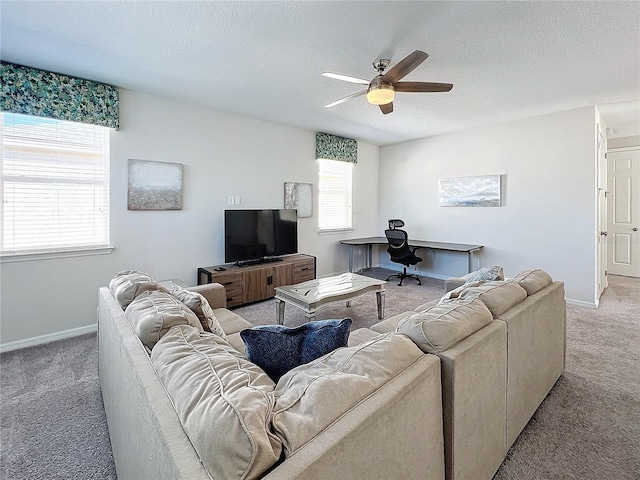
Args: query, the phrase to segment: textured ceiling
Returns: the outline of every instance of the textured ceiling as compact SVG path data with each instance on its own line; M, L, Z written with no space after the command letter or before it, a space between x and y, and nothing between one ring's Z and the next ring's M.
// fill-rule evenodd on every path
M640 134L640 2L394 2L311 2L253 2L13 1L1 1L1 58L8 61L113 84L126 89L167 97L292 126L338 134L380 145L596 104L615 136ZM362 96L327 110L322 106L359 90L361 86L322 77L319 73L329 71L370 79L376 74L370 63L378 58L390 58L392 65L419 48L431 56L404 80L454 83L450 93L398 93L393 114L384 115Z

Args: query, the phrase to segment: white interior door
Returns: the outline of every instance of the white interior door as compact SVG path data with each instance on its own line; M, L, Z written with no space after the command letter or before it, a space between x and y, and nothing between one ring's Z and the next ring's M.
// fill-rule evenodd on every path
M608 273L627 276L640 277L640 148L631 149L608 151L608 189L610 193L608 200Z
M608 253L607 230L608 226L607 221L607 202L608 198L607 185L607 160L605 156L606 142L599 127L598 130L598 175L597 179L598 193L597 201L598 203L598 230L597 234L598 242L597 267L597 298L599 298L604 290L608 286L607 277L607 269Z

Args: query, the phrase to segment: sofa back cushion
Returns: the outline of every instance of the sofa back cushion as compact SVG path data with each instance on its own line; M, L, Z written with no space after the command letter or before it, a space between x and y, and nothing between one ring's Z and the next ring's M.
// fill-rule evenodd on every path
M487 307L495 319L523 300L527 297L527 292L519 285L515 282L510 280L508 281L498 281L486 282L481 285L464 289L459 293L458 298L462 300L479 298Z
M284 450L287 457L291 455L382 386L394 378L423 357L423 353L406 337L392 333L380 335L369 341L353 347L340 348L310 363L294 368L281 377L275 389L276 400L272 418L274 432L282 439Z
M528 295L532 295L553 282L553 281L549 274L544 271L539 269L527 270L520 273L515 277L514 276L513 281L517 282L521 287L525 289Z
M126 308L125 313L135 332L146 347L153 349L155 345L168 331L172 327L178 325L190 325L199 330L203 330L200 321L192 311L168 292L153 290L138 295Z
M185 325L174 327L158 342L151 355L151 360L174 406L185 431L209 474L215 479L251 479L260 478L279 460L282 449L281 441L269 430L269 417L274 404L273 393L275 384L260 368L250 362L218 336Z
M492 321L492 315L483 302L476 298L463 300L459 299L436 304L424 311L413 314L400 321L395 331L407 335L423 352L437 355L484 327Z
M124 309L139 295L146 291L150 291L157 290L167 292L169 291L159 284L154 278L147 274L136 270L126 270L120 272L110 281L109 288L120 307Z
M204 331L213 333L223 338L226 338L225 333L219 323L209 303L204 296L199 293L187 290L175 284L170 293L195 313L199 320Z

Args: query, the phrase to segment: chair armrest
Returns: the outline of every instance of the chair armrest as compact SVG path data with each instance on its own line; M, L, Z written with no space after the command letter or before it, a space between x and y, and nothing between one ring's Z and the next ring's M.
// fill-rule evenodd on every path
M189 287L188 290L199 293L205 297L210 305L212 309L221 308L226 308L226 290L220 283L210 283L201 285Z

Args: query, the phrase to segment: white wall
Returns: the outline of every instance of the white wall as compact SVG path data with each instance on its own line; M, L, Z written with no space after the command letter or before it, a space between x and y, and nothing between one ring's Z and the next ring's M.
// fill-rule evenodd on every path
M636 135L634 136L622 137L616 138L612 138L608 139L607 144L607 149L624 148L638 146L640 145L640 135Z
M111 239L115 248L112 254L104 255L5 263L0 266L0 310L1 316L0 341L3 345L21 342L26 339L93 325L96 321L97 288L106 284L114 274L123 269L138 269L149 273L158 279L179 278L190 284L196 284L196 267L223 263L223 211L227 208L283 208L284 181L314 183L314 217L299 219L299 251L317 256L318 276L347 270L347 247L338 245L339 239L351 236L367 236L376 233L378 197L378 147L359 142L359 163L355 166L353 179L354 199L353 232L321 236L317 232L317 201L318 167L315 158L315 132L279 125L127 91L121 91L120 103L121 129L111 135ZM126 163L129 158L180 163L184 164L184 186L183 211L127 211ZM240 196L243 202L237 207L227 207L227 199L229 195Z
M411 237L418 239L484 245L484 249L477 255L481 265L503 265L506 276L512 276L525 269L541 268L549 272L553 278L565 282L567 299L595 305L595 250L596 246L595 185L596 148L594 135L596 119L595 106L387 146L380 147L380 214L378 224L384 224L388 218L402 218ZM438 179L443 178L489 174L504 175L504 207L438 207ZM424 258L418 269L419 273L440 277L466 273L466 256L462 254L433 254L425 250L418 250L418 255ZM379 264L395 268L384 251L380 251Z

